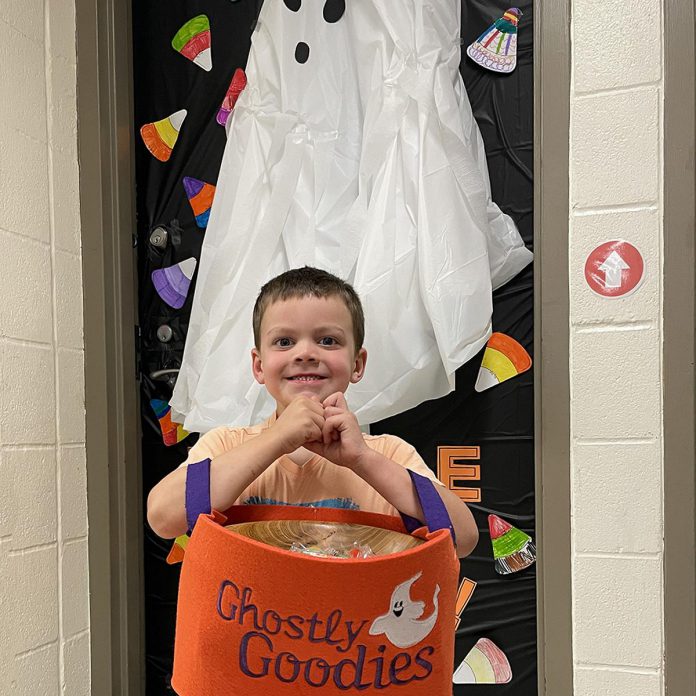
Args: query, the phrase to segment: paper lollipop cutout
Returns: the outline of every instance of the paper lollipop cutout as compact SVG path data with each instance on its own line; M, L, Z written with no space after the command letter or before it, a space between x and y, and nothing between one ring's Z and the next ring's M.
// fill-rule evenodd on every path
M536 549L531 537L506 522L496 515L490 514L488 518L489 528L496 572L503 575L514 573L524 569L533 564L536 559Z
M247 84L246 76L243 69L237 68L232 78L231 82L221 106L218 112L216 119L220 125L225 126L228 118L236 103L239 96Z
M156 290L161 298L170 306L176 309L181 308L185 302L193 275L196 267L196 259L192 257L183 261L176 265L153 271L151 277Z
M206 71L210 71L212 66L210 24L207 16L203 14L191 19L182 26L172 40L172 46L178 52Z
M183 183L186 194L194 214L197 226L204 229L207 226L216 186L191 177L183 177Z
M496 72L509 73L515 69L517 54L517 26L522 13L519 8L510 8L467 48L467 53L471 59L483 67Z
M144 143L153 156L159 160L165 162L170 158L173 148L177 140L181 126L187 114L187 110L180 110L161 120L146 124L141 127L140 133Z
M163 440L165 446L171 446L177 444L186 438L189 434L182 425L171 420L171 409L169 403L165 401L157 399L151 399L150 404L158 419L160 424Z
M532 362L531 358L525 349L515 340L509 336L497 332L492 334L487 344L475 386L475 391L480 392L497 385L530 369Z
M486 638L480 638L453 674L453 684L504 684L510 682L512 678L512 671L507 657L493 642Z

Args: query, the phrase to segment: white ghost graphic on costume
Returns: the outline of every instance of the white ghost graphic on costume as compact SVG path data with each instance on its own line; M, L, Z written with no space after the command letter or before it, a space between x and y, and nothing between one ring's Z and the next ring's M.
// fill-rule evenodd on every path
M392 644L400 648L408 648L422 641L432 630L437 620L438 612L438 596L440 589L437 584L433 596L434 611L427 619L419 620L423 613L425 606L424 602L412 600L410 596L410 588L423 573L419 572L416 576L397 586L392 594L389 612L374 619L369 631L369 635L378 635L383 633Z

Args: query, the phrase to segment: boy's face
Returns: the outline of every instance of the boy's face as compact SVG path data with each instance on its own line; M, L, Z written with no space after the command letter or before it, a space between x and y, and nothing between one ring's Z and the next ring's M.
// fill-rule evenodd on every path
M277 404L277 414L280 415L290 402L299 395L318 397L320 401L338 391L345 392L349 384L357 382L363 377L367 353L362 347L356 356L350 312L341 298L333 296L325 298L308 296L275 302L266 308L260 327L259 347L252 350L252 368L255 379L265 386Z

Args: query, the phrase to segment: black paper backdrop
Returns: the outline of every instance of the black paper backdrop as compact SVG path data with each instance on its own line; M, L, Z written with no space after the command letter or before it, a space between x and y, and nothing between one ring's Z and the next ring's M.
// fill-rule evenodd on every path
M136 135L136 177L142 427L143 480L145 493L184 459L195 434L174 447L163 446L158 422L148 402L153 398L169 399L172 390L166 376L152 378L154 372L180 366L193 292L181 310L172 310L159 299L149 278L152 271L200 254L204 231L197 227L181 181L185 175L216 184L226 137L215 117L236 67L245 67L252 29L261 4L259 0L153 0L133 3L134 81L134 120L136 134L143 124L161 119L180 109L187 109L186 120L169 162L155 161ZM482 503L471 505L480 531L480 541L473 554L462 562L462 574L478 583L457 631L455 668L479 638L488 637L506 653L514 675L509 685L453 686L455 696L465 693L528 696L537 694L536 655L536 583L534 566L511 576L499 576L494 570L486 515L492 512L534 537L534 473L533 370L480 394L473 390L480 362L480 355L458 370L456 392L374 425L372 433L391 432L411 442L436 472L438 445L481 446L481 481L472 484L482 489ZM523 13L519 26L518 67L511 75L499 75L480 68L466 57L464 48L508 8L490 0L462 0L462 73L473 109L485 142L494 201L515 219L527 246L532 249L533 225L533 20L531 0L518 5ZM145 583L147 695L173 694L169 683L172 661L178 567L164 564L171 543L161 540L145 525ZM494 295L493 329L515 337L533 357L533 286L531 265ZM211 23L213 69L207 73L173 50L170 42L183 23L199 14L207 14ZM152 229L160 225L166 228L170 239L165 251L148 243ZM172 339L165 343L157 339L157 329L164 324L172 329Z

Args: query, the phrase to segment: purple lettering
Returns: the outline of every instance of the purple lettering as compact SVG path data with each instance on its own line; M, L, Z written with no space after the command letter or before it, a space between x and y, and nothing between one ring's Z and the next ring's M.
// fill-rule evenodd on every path
M275 675L281 682L288 683L294 682L298 677L302 664L296 656L288 652L281 652L277 657L275 661ZM293 670L291 676L287 677L283 676L282 671L282 666L284 657Z
M357 638L360 633L362 629L368 622L367 620L363 620L357 627L354 631L353 628L353 621L346 621L345 623L347 631L347 638L348 642L346 647L342 648L340 647L336 648L341 652L348 652L352 648L353 644Z
M304 678L308 685L315 687L321 687L325 685L331 675L332 666L323 658L311 658L305 663ZM311 672L314 665L318 668L322 670L322 675L320 681L313 681Z
M240 668L245 675L255 678L260 678L268 676L269 666L271 659L267 657L261 658L262 672L255 672L250 669L247 658L248 646L252 638L259 638L263 640L271 651L273 650L273 645L271 640L264 634L252 631L245 634L240 642L239 657Z
M411 666L411 656L407 653L399 653L392 659L389 670L389 674L390 682L394 684L406 684L410 682L412 678L399 679L398 674ZM402 665L398 665L399 661L401 661Z
M423 675L414 676L414 679L419 680L426 679L432 672L433 667L431 662L423 658L423 654L431 655L435 652L435 648L432 646L427 646L419 650L414 659L416 663L426 671Z
M263 617L263 629L271 635L277 635L280 631L283 623L283 619L279 615L277 612L271 609L264 612ZM275 630L273 630L271 625L269 619L275 622Z
M217 611L219 615L223 620L230 621L234 620L236 614L237 606L230 600L226 596L226 591L228 588L233 590L236 595L236 598L239 599L239 589L234 583L228 580L224 580L221 584L218 594L217 607ZM229 611L224 611L223 604L225 609Z
M318 619L316 611L309 620L310 627L309 629L308 638L310 642L322 642L326 637L320 637L315 635L316 627L323 625L322 621Z
M384 689L391 685L388 681L386 684L382 682L382 677L384 661L384 657L382 656L386 649L386 645L382 645L378 646L378 652L383 653L379 657L373 658L368 661L370 663L375 663L375 677L373 681L374 687L377 689Z
M247 605L247 601L250 600L252 592L251 588L245 587L242 592L241 603L239 610L239 624L243 626L247 613L251 612L253 616L253 622L254 626L258 631L262 628L258 621L258 609L255 604L249 602Z
M302 630L300 626L304 624L304 618L298 615L291 615L286 618L287 627L292 630L295 634L291 634L287 629L284 632L285 635L292 639L301 639L304 635ZM299 625L295 622L296 620L299 624Z

